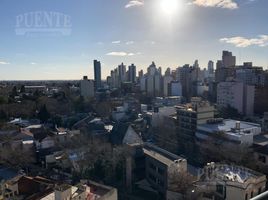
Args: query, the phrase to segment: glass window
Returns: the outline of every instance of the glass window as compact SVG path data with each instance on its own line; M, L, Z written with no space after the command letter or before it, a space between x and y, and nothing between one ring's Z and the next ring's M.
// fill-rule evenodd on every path
M223 189L223 185L219 185L219 183L216 187L216 192L223 195L223 191L224 193Z

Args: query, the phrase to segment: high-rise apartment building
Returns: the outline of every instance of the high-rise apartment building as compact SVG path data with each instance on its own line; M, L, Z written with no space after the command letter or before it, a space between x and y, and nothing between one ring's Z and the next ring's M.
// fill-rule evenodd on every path
M254 102L255 90L255 86L253 86L247 85L241 82L237 82L231 81L229 82L220 82L217 87L217 103L220 107L224 107L226 108L229 106L236 109L239 113L244 114L248 116L253 115L254 111Z
M125 66L122 62L118 67L119 82L121 86L121 83L125 82L127 77L126 76L126 64Z
M169 85L173 80L173 79L171 75L165 75L163 78L163 92L164 96L169 96Z
M101 65L100 61L94 60L94 74L95 90L96 90L101 87Z
M169 85L169 96L182 96L182 86L180 82L178 81L171 81Z
M128 68L128 80L133 83L137 82L136 81L136 66L133 64L131 64Z
M208 63L208 69L209 75L214 74L214 62L210 60Z
M232 55L232 52L227 51L223 51L222 56L222 60L224 68L225 67L235 67L236 63L236 57Z
M85 98L85 99L89 99L94 97L94 82L92 80L88 80L88 78L89 77L85 76L84 75L83 80L80 81L80 90L81 96Z

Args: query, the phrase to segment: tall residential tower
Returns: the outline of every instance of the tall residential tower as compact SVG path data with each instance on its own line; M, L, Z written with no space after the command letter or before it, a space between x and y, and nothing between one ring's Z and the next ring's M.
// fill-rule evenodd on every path
M100 61L94 60L94 74L95 90L96 90L101 87L101 65Z

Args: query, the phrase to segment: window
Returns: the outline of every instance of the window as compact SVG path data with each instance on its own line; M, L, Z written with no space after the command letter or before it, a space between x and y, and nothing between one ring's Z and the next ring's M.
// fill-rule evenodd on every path
M248 194L245 195L245 200L248 200Z
M151 169L156 170L156 166L151 163L150 162L149 166Z
M259 155L258 160L261 162L266 163L266 157L262 155Z
M258 194L261 194L262 193L262 189L261 186L258 190Z
M156 182L156 178L150 173L149 174L149 179L150 179L154 182Z
M162 187L164 186L164 182L158 179L157 182L158 185Z
M253 190L251 193L251 198L255 197L254 196Z
M160 168L158 168L158 172L160 175L164 175L164 170Z
M219 183L216 187L216 192L222 195L223 195L224 189L223 190L223 185L219 185Z

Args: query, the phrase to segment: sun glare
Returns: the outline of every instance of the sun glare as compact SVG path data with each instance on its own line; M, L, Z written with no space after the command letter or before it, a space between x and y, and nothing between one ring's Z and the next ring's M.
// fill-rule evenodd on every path
M178 12L180 6L179 3L180 5L179 1L181 0L161 0L160 3L160 7L163 13L167 15L173 15L177 12Z

